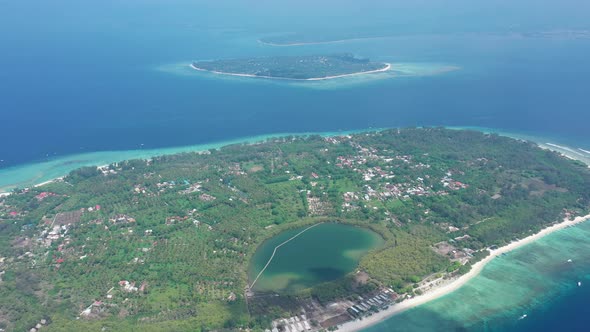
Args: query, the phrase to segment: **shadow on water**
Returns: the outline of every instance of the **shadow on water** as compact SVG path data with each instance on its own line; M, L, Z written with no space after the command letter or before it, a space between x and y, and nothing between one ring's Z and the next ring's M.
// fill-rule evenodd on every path
M284 293L288 294L290 293L299 291L308 288L312 285L326 282L335 281L344 276L347 272L347 271L340 269L329 267L322 268L321 266L316 268L311 268L306 270L307 273L301 275L296 279L291 279L287 284L282 291L277 291L280 293Z
M337 279L345 275L347 271L331 267L315 267L307 270L311 276L311 278L321 282L325 281L329 281Z
M284 294L289 294L296 293L313 285L321 284L327 282L335 282L341 278L346 275L347 271L340 269L329 267L324 268L322 267L318 267L316 268L311 268L306 270L307 273L301 275L296 279L290 279L286 286L281 290L277 291L277 293Z

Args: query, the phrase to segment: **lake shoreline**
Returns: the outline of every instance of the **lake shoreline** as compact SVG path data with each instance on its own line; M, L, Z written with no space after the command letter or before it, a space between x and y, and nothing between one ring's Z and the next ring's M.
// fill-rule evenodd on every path
M364 226L357 223L336 218L320 218L307 219L311 222L295 227L286 227L273 234L266 236L256 245L252 255L244 258L248 262L247 275L247 285L245 289L245 297L254 297L269 293L278 294L294 294L324 282L331 282L352 272L357 268L362 256L370 251L381 247L385 242L383 236L369 227ZM318 266L329 267L339 271L337 276L332 275L324 278L309 271ZM326 237L341 239L336 244L328 247L324 246ZM349 250L362 252L356 256L346 256L341 253Z
M351 332L361 330L377 324L398 314L440 298L451 293L460 288L472 279L480 274L484 267L495 258L499 256L531 243L543 237L552 233L581 223L590 219L590 214L583 216L578 216L571 220L567 218L560 222L547 227L536 233L519 240L510 243L504 246L494 250L490 250L490 255L478 262L474 264L469 272L461 276L432 289L422 295L411 298L395 304L384 310L365 318L348 322L339 326L337 331L342 332Z
M278 249L284 245L298 237L305 232L312 228L324 223L325 222L319 222L319 223L309 226L292 237L285 241L275 247L271 256L264 267L263 268L257 275L255 279L248 286L248 291L252 292L252 289L256 283L257 281L271 263Z

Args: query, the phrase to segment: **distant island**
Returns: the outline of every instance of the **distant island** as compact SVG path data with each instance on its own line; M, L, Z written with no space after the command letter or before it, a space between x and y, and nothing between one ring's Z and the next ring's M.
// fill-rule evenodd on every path
M337 33L335 32L320 36L316 35L297 34L299 33L278 35L260 38L258 42L266 45L275 46L297 46L317 44L322 44L335 43L356 40L379 38L389 37L393 34L366 34L362 33L346 34Z
M196 70L235 76L275 79L312 81L338 78L357 75L383 72L392 69L389 63L373 62L365 58L358 58L351 54L337 54L335 55L291 56L282 56L238 59L192 62L191 67Z
M280 34L259 38L258 43L265 45L279 47L292 47L310 45L340 43L375 39L408 36L394 32L376 33L364 32L354 33L342 33L339 31L331 31L320 34L290 33L286 34ZM516 37L521 38L558 39L571 40L590 39L590 30L586 29L554 29L552 30L512 31L496 34L479 33L472 35L489 36L498 36L512 38Z
M526 38L539 38L562 39L586 39L590 38L590 30L561 29L555 29L557 30L539 31L516 33L520 36Z
M408 128L326 137L316 135L273 138L256 144L237 144L196 153L187 153L81 168L60 179L37 187L18 189L0 199L0 329L16 331L95 331L107 326L110 331L265 331L320 331L340 326L342 331L356 331L381 319L448 293L473 278L492 258L561 228L573 225L590 217L590 170L587 165L530 142L472 131L437 128Z

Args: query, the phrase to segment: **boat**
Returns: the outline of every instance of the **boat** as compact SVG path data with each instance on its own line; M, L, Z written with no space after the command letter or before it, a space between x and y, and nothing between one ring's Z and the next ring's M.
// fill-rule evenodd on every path
M578 285L579 288L582 284L581 281L578 281L577 285Z
M571 263L572 261L572 259L568 259L567 262Z
M519 317L519 320L521 320L527 317L527 314L523 314L523 315Z

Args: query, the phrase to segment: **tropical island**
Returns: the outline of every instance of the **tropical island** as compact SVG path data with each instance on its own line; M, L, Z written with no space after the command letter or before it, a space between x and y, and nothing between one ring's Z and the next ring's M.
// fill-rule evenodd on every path
M331 32L327 32L321 35L315 34L307 34L297 33L283 34L264 37L259 39L258 42L265 45L274 46L298 46L318 44L326 44L358 40L390 37L396 34L370 33L343 33L340 31L333 31Z
M312 81L338 78L350 76L383 72L391 69L391 65L387 63L373 62L365 58L358 58L350 54L338 54L334 55L302 56L281 56L239 59L192 62L191 68L201 71L236 76L275 79Z
M355 324L414 305L448 285L459 285L492 257L543 234L583 220L590 210L590 171L587 165L529 142L481 132L438 128L408 128L330 137L310 136L273 138L261 143L231 145L198 153L188 153L81 168L63 178L39 187L18 189L0 199L0 328L10 330L40 329L50 331L97 330L193 331L249 329L255 331L319 331L348 323L348 330L356 330Z

